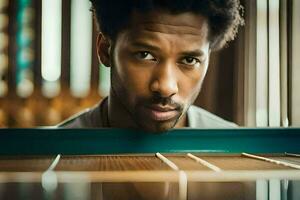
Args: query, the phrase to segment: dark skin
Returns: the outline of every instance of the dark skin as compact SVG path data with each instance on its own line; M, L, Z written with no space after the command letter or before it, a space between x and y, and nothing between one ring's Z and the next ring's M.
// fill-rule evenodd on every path
M189 107L195 100L201 88L208 67L210 51L208 36L209 33L207 21L203 16L191 13L172 14L162 10L143 15L135 12L132 16L130 24L127 28L118 34L114 42L100 33L98 37L97 46L98 57L101 62L112 70L112 80L111 89L108 101L108 119L111 127L138 129L151 132L162 132L174 128L182 128L188 125L186 113Z

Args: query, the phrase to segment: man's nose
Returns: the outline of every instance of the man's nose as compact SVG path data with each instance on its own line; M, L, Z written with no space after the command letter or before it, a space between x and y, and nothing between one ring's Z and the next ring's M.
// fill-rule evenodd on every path
M150 88L152 92L154 92L159 93L161 97L170 97L177 93L178 93L178 86L176 74L176 66L170 63L163 63L159 65L158 65L154 71L154 72Z

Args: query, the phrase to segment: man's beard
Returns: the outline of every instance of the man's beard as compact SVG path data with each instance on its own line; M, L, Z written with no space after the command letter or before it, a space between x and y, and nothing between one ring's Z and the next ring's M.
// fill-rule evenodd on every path
M136 97L133 103L129 99L130 93L128 89L124 87L124 84L120 78L112 68L112 74L111 81L112 79L112 84L111 88L114 95L122 106L130 116L130 117L136 125L132 128L149 132L155 132L157 133L164 132L170 129L174 128L183 115L184 111L184 105L174 101L171 97L162 97L159 93L153 92L150 97ZM156 121L144 115L144 109L149 107L153 104L163 106L170 107L177 111L177 115L171 119L163 121ZM115 85L113 83L119 83Z
M164 132L175 127L181 117L183 113L184 107L183 105L173 101L170 97L162 97L157 94L153 94L150 98L139 98L136 103L133 110L133 117L136 122L140 128L148 132ZM174 117L168 120L162 121L157 121L145 116L143 110L146 108L150 107L152 105L157 105L171 107L175 109L178 114Z

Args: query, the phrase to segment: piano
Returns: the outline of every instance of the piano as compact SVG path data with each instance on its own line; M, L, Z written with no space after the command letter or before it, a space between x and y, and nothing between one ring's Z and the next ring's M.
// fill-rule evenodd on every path
M234 129L209 129L205 130L189 129L179 129L160 134L153 134L137 131L117 129L71 129L37 128L33 129L0 129L0 199L82 199L93 200L138 199L219 200L300 200L300 128L277 128L255 129L244 128Z

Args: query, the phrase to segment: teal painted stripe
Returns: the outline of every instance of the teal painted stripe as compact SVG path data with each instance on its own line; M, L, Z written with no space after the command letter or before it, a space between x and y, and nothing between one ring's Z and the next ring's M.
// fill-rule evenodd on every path
M287 152L300 153L300 129L296 128L290 128L286 129L215 129L205 130L189 129L173 130L167 133L157 135L135 131L116 129L0 129L0 155L51 155L60 153L65 155L90 154L110 154L145 153L153 153L157 152L168 153L203 152L211 152L234 153L246 152L253 153L282 153Z
M23 84L22 81L26 79L32 80L32 70L34 62L34 49L33 49L35 33L34 32L34 23L33 25L35 15L34 10L32 4L32 0L16 0L17 8L17 16L16 20L17 24L17 31L16 35L17 51L16 55L17 60L16 79L16 85Z

